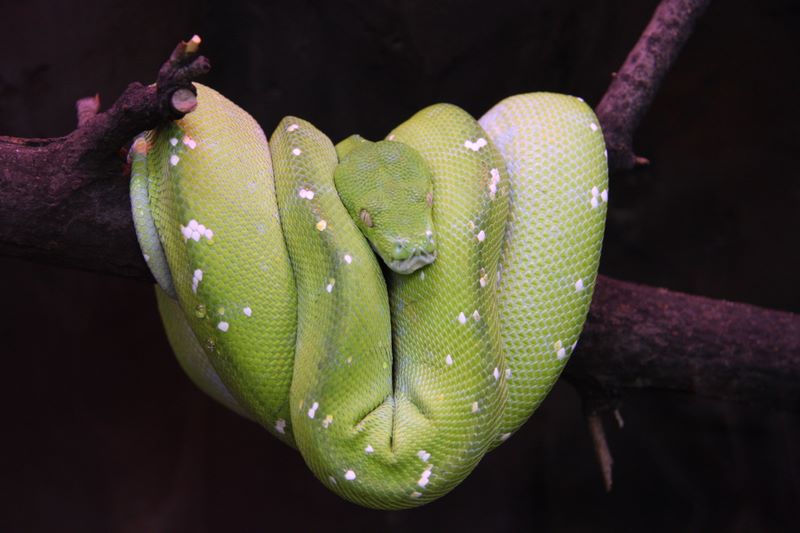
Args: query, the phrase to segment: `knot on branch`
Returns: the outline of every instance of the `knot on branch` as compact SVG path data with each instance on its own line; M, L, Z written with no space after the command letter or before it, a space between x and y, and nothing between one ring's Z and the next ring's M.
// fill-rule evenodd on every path
M211 67L208 59L197 54L201 40L198 35L194 35L189 41L181 42L177 45L166 62L160 68L156 83L156 88L162 112L171 119L181 118L196 107L196 90L192 83L194 79L209 72Z

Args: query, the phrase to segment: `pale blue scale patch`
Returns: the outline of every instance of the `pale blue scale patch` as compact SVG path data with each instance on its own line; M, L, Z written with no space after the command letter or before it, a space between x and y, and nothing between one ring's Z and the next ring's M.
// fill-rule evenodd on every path
M172 299L178 299L168 263L160 241L150 207L149 200L149 179L147 167L147 141L144 133L137 136L130 151L131 157L131 174L130 191L133 221L138 240L146 262L159 287Z

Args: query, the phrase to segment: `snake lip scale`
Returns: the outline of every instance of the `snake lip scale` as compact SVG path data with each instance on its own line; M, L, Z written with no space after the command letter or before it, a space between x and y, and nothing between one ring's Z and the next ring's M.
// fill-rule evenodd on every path
M484 454L506 440L526 421L547 394L574 350L587 314L597 274L608 199L607 155L596 115L579 97L550 93L529 93L506 98L477 120L455 105L437 104L424 108L375 144L355 135L336 145L308 121L288 115L268 139L251 116L214 90L196 83L198 108L182 119L138 136L132 149L131 200L138 241L156 281L156 298L167 336L179 363L197 386L223 405L259 424L288 445L297 448L316 477L342 498L372 508L397 509L422 505L448 493L474 469Z

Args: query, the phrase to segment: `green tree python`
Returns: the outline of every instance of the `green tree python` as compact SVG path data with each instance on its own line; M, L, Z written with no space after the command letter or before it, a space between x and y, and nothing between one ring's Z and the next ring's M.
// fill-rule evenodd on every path
M485 453L511 436L542 402L574 349L587 314L597 274L607 203L607 156L597 117L579 97L533 92L504 99L477 121L455 105L437 104L420 111L377 143L354 136L335 145L308 121L286 116L268 140L253 118L214 90L197 84L198 108L186 117L136 138L132 150L131 199L138 239L157 284L157 299L168 339L182 367L199 388L234 411L259 423L284 443L297 448L316 477L339 496L367 507L390 509L415 507L444 495L464 479Z

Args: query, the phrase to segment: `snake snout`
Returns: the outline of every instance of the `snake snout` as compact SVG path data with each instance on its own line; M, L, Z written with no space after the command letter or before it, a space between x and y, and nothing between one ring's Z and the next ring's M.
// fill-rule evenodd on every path
M396 257L387 263L390 268L395 272L402 274L410 274L422 267L431 263L435 260L437 255L434 248L427 244L420 246L407 246L400 257Z

